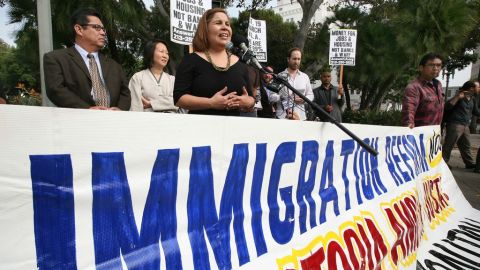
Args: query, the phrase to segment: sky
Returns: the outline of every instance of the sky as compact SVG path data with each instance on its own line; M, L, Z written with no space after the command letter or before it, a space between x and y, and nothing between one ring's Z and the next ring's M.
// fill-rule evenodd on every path
M8 17L7 15L8 9L5 5L4 7L0 7L0 28L1 26L0 34L0 38L10 45L14 45L14 31L18 30L21 27L17 24L8 24Z
M10 45L14 45L15 34L14 32L21 28L19 24L8 24L8 15L7 17L8 7L6 6L0 8L0 28L1 26L0 34L0 38ZM453 78L450 79L449 86L460 86L466 81L470 78L471 69L471 65L460 71L457 70ZM228 8L227 11L231 17L238 17L239 9L235 8ZM153 0L143 0L147 8L148 8L154 5ZM443 85L447 85L444 77L443 79L441 74L438 79L441 80Z

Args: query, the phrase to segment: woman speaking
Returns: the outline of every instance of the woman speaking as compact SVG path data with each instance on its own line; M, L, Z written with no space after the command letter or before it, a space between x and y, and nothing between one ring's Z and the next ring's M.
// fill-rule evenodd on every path
M193 53L185 56L177 69L176 78L174 86L174 101L176 106L186 109L192 114L226 115L239 116L241 112L252 111L256 101L252 96L252 91L249 81L247 66L238 60L240 59L226 50L226 44L231 41L232 31L230 24L230 20L225 10L220 8L215 8L206 11L200 20L193 41Z

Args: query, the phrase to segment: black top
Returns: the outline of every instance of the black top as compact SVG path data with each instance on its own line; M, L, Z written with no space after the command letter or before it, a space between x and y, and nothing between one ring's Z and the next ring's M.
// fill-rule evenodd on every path
M227 86L228 92L236 91L241 96L244 85L249 95L252 96L252 90L249 81L247 66L243 63L239 61L231 66L227 71L218 71L213 68L213 65L194 52L184 57L177 69L175 78L174 91L173 95L175 105L182 95L188 94L199 97L204 97L209 98L222 89ZM239 110L217 110L211 109L209 110L189 110L189 114L227 115L237 116L240 114Z
M475 99L473 98L468 99L464 98L458 100L456 104L452 105L448 100L445 104L445 122L450 123L455 123L465 125L469 125L472 115L480 116L480 112Z

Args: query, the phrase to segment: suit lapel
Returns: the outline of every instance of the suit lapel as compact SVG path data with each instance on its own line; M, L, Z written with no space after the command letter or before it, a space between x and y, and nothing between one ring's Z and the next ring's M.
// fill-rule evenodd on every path
M72 61L82 70L87 77L91 80L90 74L88 68L82 58L80 54L74 47L70 47L68 52L71 57L72 57Z

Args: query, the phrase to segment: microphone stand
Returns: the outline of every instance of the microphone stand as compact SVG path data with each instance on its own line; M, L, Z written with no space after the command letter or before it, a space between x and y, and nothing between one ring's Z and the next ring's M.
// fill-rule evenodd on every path
M376 157L379 153L369 145L359 138L348 129L331 116L322 108L317 104L312 101L292 86L291 86L287 80L281 77L276 74L268 72L263 69L259 69L262 73L271 75L276 82L284 85L294 93L315 109L315 113L318 117L318 111L324 116L332 123L334 124L352 138L368 152Z

